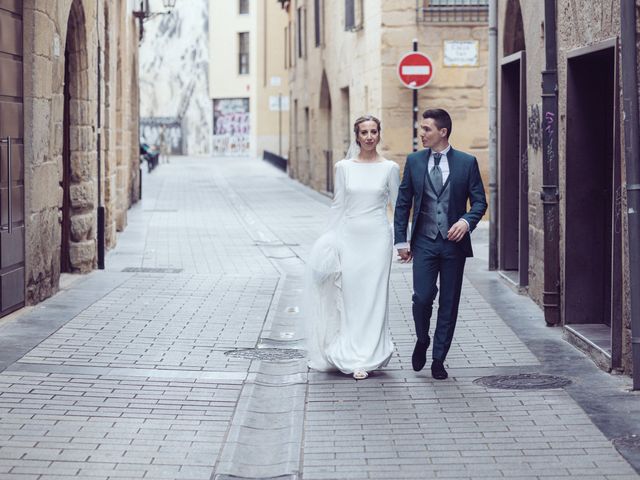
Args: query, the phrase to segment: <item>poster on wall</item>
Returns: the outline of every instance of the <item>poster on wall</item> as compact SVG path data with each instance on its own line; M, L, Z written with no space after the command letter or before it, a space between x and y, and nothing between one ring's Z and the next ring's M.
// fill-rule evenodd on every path
M249 102L249 98L226 98L222 99L213 99L214 122L213 147L213 155L241 155L248 154L250 145L250 125Z
M180 120L174 117L144 117L140 119L140 142L153 146L159 149L162 139L168 149L166 154L173 155L183 155L184 151L182 126Z

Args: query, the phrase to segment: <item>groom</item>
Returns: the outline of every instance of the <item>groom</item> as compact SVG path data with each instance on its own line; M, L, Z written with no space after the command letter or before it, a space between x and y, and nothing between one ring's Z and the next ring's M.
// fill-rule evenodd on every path
M483 185L476 158L451 147L448 140L452 129L452 120L448 113L441 109L431 109L424 112L420 125L420 135L424 149L407 156L395 210L394 223L396 248L402 261L407 262L413 259L413 311L417 340L412 357L412 366L415 371L421 371L426 362L426 353L430 344L429 329L433 302L438 292L436 284L439 276L440 295L436 327L434 333L431 370L433 378L442 380L448 377L444 362L451 345L456 323L466 257L473 256L469 233L474 229L486 210L487 204ZM412 205L413 211L411 238L407 243L407 228ZM467 201L471 206L467 212Z

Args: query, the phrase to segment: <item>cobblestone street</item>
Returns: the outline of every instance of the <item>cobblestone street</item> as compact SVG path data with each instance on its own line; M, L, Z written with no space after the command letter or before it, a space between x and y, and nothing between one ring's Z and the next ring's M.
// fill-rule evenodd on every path
M496 273L486 271L487 227L482 224L474 235L475 258L468 262L457 330L447 363L450 379L433 381L428 368L416 374L410 360L415 339L411 314L411 266L393 262L391 277L391 331L397 349L388 367L357 383L350 376L309 371L301 354L303 313L299 311L305 253L322 228L330 200L294 181L267 163L240 158L175 157L142 179L143 200L128 211L128 226L106 258L106 270L83 275L66 275L62 291L46 301L0 320L0 480L114 479L240 479L244 478L313 479L496 479L636 479L640 461L638 449L616 450L612 440L640 433L640 407L629 377L607 374L563 340L561 328L545 328L542 312L531 300L514 292ZM553 374L573 382L562 389L494 389L473 381L483 376L523 374Z

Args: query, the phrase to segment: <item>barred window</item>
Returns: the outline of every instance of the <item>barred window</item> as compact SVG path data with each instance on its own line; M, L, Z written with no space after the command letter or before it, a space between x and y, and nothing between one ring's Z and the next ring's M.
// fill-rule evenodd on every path
M249 32L238 32L239 56L239 68L238 70L239 74L249 74Z
M249 0L239 0L239 14L249 14Z
M488 16L489 0L422 0L422 8L418 9L418 20L423 22L432 23L488 23Z

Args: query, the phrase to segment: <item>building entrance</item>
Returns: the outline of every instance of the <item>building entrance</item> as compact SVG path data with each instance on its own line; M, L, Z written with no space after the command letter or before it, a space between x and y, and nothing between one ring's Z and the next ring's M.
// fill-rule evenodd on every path
M25 301L25 260L24 187L24 131L23 108L23 33L22 2L16 1L0 2L0 81L0 316L5 315L23 306Z
M567 97L566 184L565 287L564 322L571 330L599 347L615 368L620 363L621 347L622 282L621 267L622 242L621 233L619 125L616 53L616 42L612 41L572 52L568 59Z

